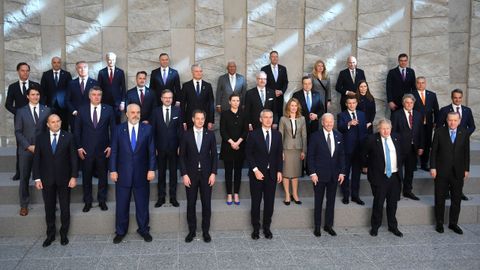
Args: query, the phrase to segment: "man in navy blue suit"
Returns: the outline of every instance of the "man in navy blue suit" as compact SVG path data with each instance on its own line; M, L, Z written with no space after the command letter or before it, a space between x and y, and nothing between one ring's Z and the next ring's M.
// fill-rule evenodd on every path
M97 81L89 77L88 72L88 64L84 61L78 61L75 66L78 76L77 78L69 82L68 84L66 96L66 104L70 114L70 118L69 122L72 133L74 132L75 118L78 114L78 110L81 106L86 105L90 103L88 96L89 89L93 87L98 85Z
M425 171L429 171L429 161L430 151L432 139L433 130L438 117L439 109L438 101L436 94L432 91L426 89L426 78L422 76L418 76L416 80L416 86L417 90L413 92L413 94L416 100L414 107L414 110L421 112L424 116L423 122L424 146L424 154L420 157L421 165L421 169Z
M362 111L356 110L358 103L356 96L346 96L346 102L347 110L344 111L338 114L337 123L337 128L343 135L343 139L345 146L345 169L346 175L345 180L341 185L343 196L342 202L348 205L350 196L352 201L360 205L364 205L364 202L360 199L359 194L361 169L360 158L360 153L361 147L367 135L366 119L365 115Z
M412 184L415 168L416 170L417 157L422 155L424 151L423 121L424 117L422 113L413 109L414 108L415 98L412 94L405 94L402 101L403 109L393 112L391 116L392 126L392 132L397 133L400 137L402 150L401 150L404 160L402 161L404 173L403 178L403 196L415 200L420 200L412 191L413 187Z
M68 130L69 122L69 115L67 107L65 98L68 84L72 79L70 72L62 69L61 70L62 62L60 57L54 56L51 61L52 69L49 70L43 73L41 80L41 86L43 90L43 95L42 100L44 100L44 104L51 108L53 112L59 115L62 121L62 130Z
M315 222L314 235L320 238L321 234L321 223L323 199L326 191L326 209L324 230L334 237L336 233L333 229L335 200L336 190L338 181L341 185L345 175L345 159L343 138L341 133L333 129L334 125L334 116L330 113L325 113L322 117L322 129L313 133L307 150L308 170L309 174L314 185L314 218Z
M274 90L275 98L275 107L278 112L283 112L284 94L287 90L288 86L288 76L286 67L282 65L278 64L279 60L279 55L277 51L271 51L269 55L270 60L270 64L262 67L261 70L267 74L267 79L266 88ZM278 117L278 119L274 119L275 123L278 123L281 115L281 113L277 113L274 117Z
M111 149L111 154L109 162L110 177L116 184L116 235L113 240L114 245L120 243L128 231L130 203L132 191L134 195L136 214L136 218L138 226L137 232L143 237L146 242L152 242L152 237L149 232L149 184L155 177L156 163L155 148L153 134L151 126L146 124L140 123L140 106L136 104L131 104L127 106L127 121L117 126L114 131L112 138Z
M192 115L193 128L188 130L183 136L180 146L180 168L184 184L186 188L187 202L187 217L189 232L185 239L185 242L191 242L196 234L196 203L198 191L200 190L202 209L202 224L203 238L206 243L211 242L211 237L209 233L211 213L211 194L217 172L217 164L218 160L216 146L215 133L204 128L206 113L200 110L195 110Z
M167 89L162 92L161 96L162 106L158 107L153 111L150 122L153 128L157 153L158 171L158 199L155 205L156 208L160 207L165 203L166 189L166 172L168 167L169 173L169 192L170 202L174 207L178 207L179 204L176 198L177 178L177 164L179 148L179 144L183 130L183 117L179 106L172 106L173 100L173 92Z
M76 120L74 133L77 145L78 156L82 161L83 197L84 204L83 212L87 212L91 209L93 200L92 191L92 178L95 174L98 178L98 192L97 197L101 211L109 210L106 204L108 185L108 159L111 153L110 141L111 135L115 126L115 116L112 108L108 105L101 103L102 97L102 89L98 86L94 86L89 91L90 104L84 105L79 108Z
M111 106L114 110L116 117L116 124L120 123L121 117L121 112L124 111L125 101L126 88L125 77L124 71L116 66L116 54L112 52L108 52L106 55L107 66L99 71L98 76L98 84L103 90L103 98L102 103Z
M357 59L353 56L349 56L347 59L347 64L348 68L342 70L339 74L335 88L337 92L341 94L340 105L342 111L346 110L345 100L347 96L355 96L357 91L358 85L362 80L366 80L364 72L362 69L357 68Z
M388 105L392 113L397 110L402 109L402 97L406 94L413 93L416 88L416 84L415 82L416 78L415 71L408 67L408 55L404 53L400 53L398 57L398 61L399 65L388 72L386 83L386 92Z
M173 104L176 106L180 106L180 94L181 88L179 76L178 71L174 69L169 66L169 55L166 53L161 53L159 57L160 67L152 71L150 77L150 83L149 85L151 89L155 94L157 98L157 104L161 104L160 96L164 89L168 89L173 92L174 97Z
M157 105L155 94L152 90L145 86L147 75L146 71L139 71L136 75L136 86L132 88L127 92L126 96L125 105L130 105L128 104L135 103L141 106L141 122L148 124L149 120L151 117L153 111Z
M251 237L255 240L259 239L260 219L260 207L263 196L264 199L263 226L264 237L271 240L273 235L270 229L274 207L276 185L282 181L283 159L283 149L282 136L280 132L272 128L273 120L273 112L268 109L263 109L260 114L261 127L256 129L249 134L246 146L246 158L248 163L249 169L251 200L251 219L253 230Z

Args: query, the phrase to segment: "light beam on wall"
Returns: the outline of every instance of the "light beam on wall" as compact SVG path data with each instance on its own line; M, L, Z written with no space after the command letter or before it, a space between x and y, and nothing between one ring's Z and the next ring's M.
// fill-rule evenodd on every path
M346 6L342 3L337 3L330 8L319 16L318 17L318 18L312 21L307 23L305 26L305 39L309 38L316 33L317 33L327 25L327 23L331 22L333 20L340 14L344 11L345 7Z
M251 11L248 16L248 19L252 21L255 21L266 14L272 11L274 6L272 2L265 2Z
M405 8L402 8L394 13L381 23L377 25L359 38L363 39L374 38L380 36L380 34L389 30L392 26L400 21L405 15Z
M33 0L29 0L20 10L16 10L12 12L6 14L4 20L4 35L7 36L13 31L18 28L21 24L25 23L28 19L37 15L46 5L45 1Z

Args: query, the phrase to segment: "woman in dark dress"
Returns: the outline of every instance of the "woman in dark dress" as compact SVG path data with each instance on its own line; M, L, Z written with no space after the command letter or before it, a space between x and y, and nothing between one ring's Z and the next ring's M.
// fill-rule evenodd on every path
M225 177L227 197L226 204L231 206L233 202L236 206L240 204L239 197L239 193L241 181L241 171L245 157L244 150L244 142L247 136L248 124L244 113L240 109L240 96L234 92L229 98L230 109L222 112L220 122L220 134L222 138L220 157L224 162L225 170ZM233 177L233 189L234 197L232 202L232 175Z
M367 125L367 130L369 134L373 134L373 127L372 125L374 121L376 113L376 109L375 100L369 89L368 83L364 80L359 82L357 92L357 96L358 104L357 109L365 113Z

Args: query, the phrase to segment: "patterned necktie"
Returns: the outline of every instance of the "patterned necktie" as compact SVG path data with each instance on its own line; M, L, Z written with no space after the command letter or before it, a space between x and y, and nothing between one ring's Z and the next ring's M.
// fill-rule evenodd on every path
M55 154L57 145L57 133L54 133L53 135L54 137L52 141L52 144L51 145L53 154Z
M93 119L92 120L94 128L96 128L98 123L97 107L94 107L93 117L92 117Z
M307 108L310 113L311 109L311 103L310 92L308 92L307 95L307 101L306 99L307 104Z
M113 70L114 69L110 68L109 79L109 83L112 84L113 80Z
M33 111L35 124L38 122L39 118L39 117L36 110L36 105L34 108L33 106Z
M456 134L457 133L453 130L450 131L450 136L452 144L455 142Z
M330 131L327 135L327 145L331 156L333 156L332 149L332 143L330 133Z
M136 135L135 128L133 125L131 133L131 146L132 150L135 150L136 146L136 142L137 140Z
M23 85L22 88L23 95L26 95L27 94L26 81L22 82Z
M355 82L355 70L351 70L351 77L353 82Z
M410 129L413 129L413 115L411 111L409 111L409 123Z
M267 129L266 134L265 141L268 154L270 151L270 137L269 132Z
M54 73L54 77L55 85L58 86L58 80L59 82L58 73L56 70Z
M196 83L196 93L198 97L200 94L200 84L198 80Z
M163 84L166 85L167 77L166 70L164 67L162 75Z
M139 89L140 93L140 102L142 106L144 102L144 94L143 89Z
M85 83L83 78L81 81L80 88L82 95L84 94L85 88Z
M389 179L391 177L392 173L392 168L390 154L390 150L387 142L387 138L385 138L384 144L385 150L386 168L386 175Z

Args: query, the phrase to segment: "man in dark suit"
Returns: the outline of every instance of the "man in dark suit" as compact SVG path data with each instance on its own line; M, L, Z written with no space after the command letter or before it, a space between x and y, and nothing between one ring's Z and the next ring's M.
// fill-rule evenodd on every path
M392 113L397 110L401 109L402 105L402 99L405 94L409 93L413 93L416 89L416 78L415 71L408 67L408 54L403 53L398 56L398 61L399 65L389 71L387 76L386 87L387 99L388 105Z
M92 191L92 178L95 174L98 178L98 189L97 198L101 211L109 210L106 204L108 185L108 159L111 153L110 140L112 134L115 126L115 115L113 109L108 105L100 103L103 95L102 90L99 86L94 86L89 91L90 104L81 106L78 111L76 119L74 134L76 139L78 156L82 160L83 198L84 204L83 212L87 212L91 209L93 200Z
M169 57L167 53L161 53L159 57L160 67L156 69L151 72L150 81L149 85L151 89L155 94L157 98L157 104L161 104L160 96L164 89L168 89L173 92L174 96L174 102L175 106L180 106L180 96L181 92L180 85L180 81L178 71L174 69L169 66Z
M90 102L88 95L89 90L94 86L98 86L97 81L93 79L88 77L88 64L84 61L78 61L75 66L78 76L77 78L69 82L67 87L66 100L67 107L69 111L70 116L70 120L69 120L71 131L74 132L75 118L77 116L79 108L84 105L88 105Z
M388 230L398 237L404 236L398 229L398 223L396 217L397 203L400 198L401 175L400 170L402 162L402 149L400 140L397 134L392 133L392 125L389 119L381 119L378 123L378 132L373 134L368 137L362 152L363 173L367 173L367 177L372 189L373 199L370 236L378 236L378 229L382 224L383 207L386 199L386 209L388 225Z
M69 122L69 115L67 107L65 98L68 84L72 79L70 72L61 69L62 63L60 57L54 56L51 61L52 69L49 70L43 73L41 80L41 86L43 90L43 95L42 99L46 105L52 109L52 113L59 115L62 121L62 130L68 130Z
M256 87L248 90L245 96L245 112L249 128L249 131L254 131L252 130L262 127L261 123L259 119L261 111L265 109L271 110L274 114L274 122L275 120L276 110L275 97L274 90L270 89L266 87L267 78L267 74L262 71L256 73ZM274 124L274 129L276 128L276 124Z
M111 153L109 164L110 177L116 184L116 218L115 222L116 234L113 240L114 245L120 243L125 236L128 230L131 195L133 191L136 213L136 218L138 227L137 231L142 238L147 242L152 242L152 237L149 232L149 195L150 191L149 184L155 177L156 162L155 157L155 148L152 127L146 124L140 123L140 106L136 104L131 104L127 106L127 121L117 126L114 131L112 138L111 149Z
M173 100L173 92L165 88L161 94L162 106L156 108L153 112L150 121L153 129L157 153L158 171L158 199L155 205L156 208L160 207L165 203L166 189L166 172L168 167L169 175L169 192L170 202L174 207L178 207L179 204L176 198L177 190L177 164L180 140L183 132L183 117L180 108L177 106L172 106Z
M346 96L355 96L356 94L359 82L363 80L367 81L366 80L364 72L362 69L357 68L357 59L353 56L349 56L347 59L348 68L341 71L339 74L335 88L337 92L341 94L340 102L341 110L344 111L347 109L345 104Z
M471 108L464 105L462 105L463 95L463 91L459 89L454 89L451 93L452 104L446 106L441 108L437 122L437 127L441 127L446 126L447 122L447 116L449 112L456 112L460 114L461 120L459 126L466 129L469 135L473 134L476 128Z
M267 74L267 79L266 88L274 90L275 98L275 106L279 112L283 111L284 94L287 90L288 84L288 79L287 70L285 66L278 64L279 60L279 56L277 51L270 51L270 64L265 66L260 69ZM274 116L275 123L278 123L279 119L282 114L280 113Z
M26 216L28 213L28 207L30 199L29 192L29 183L32 171L33 157L35 146L35 138L46 130L46 120L50 113L50 109L39 103L40 99L40 89L35 85L31 85L27 92L28 105L21 108L17 109L14 122L15 126L15 135L18 146L17 152L19 156L20 182L19 185L20 213L21 216Z
M59 116L55 114L51 114L47 120L48 131L43 133L36 138L36 142L33 163L33 176L36 188L42 190L46 215L47 232L47 238L43 243L43 247L49 246L55 239L56 230L55 226L56 210L56 201L58 196L60 209L61 229L60 227L61 245L67 245L69 241L67 236L70 223L70 190L76 186L76 179L78 176L78 162L74 137L71 133L61 130L61 121Z
M310 135L319 129L319 120L324 113L325 113L325 109L319 93L312 90L313 83L311 77L305 76L302 79L303 89L293 93L292 98L296 98L299 101L302 108L302 115L305 117L307 125L307 141L309 141Z
M244 103L244 99L246 92L246 81L243 75L237 73L237 67L235 61L229 61L227 64L227 73L220 76L218 80L216 95L215 102L216 100L216 108L217 112L221 113L223 111L230 109L229 98L231 94L235 93L239 95L243 107Z
M443 228L445 208L445 201L448 191L450 191L451 197L451 203L449 217L449 224L448 228L459 234L463 234L462 230L458 225L458 221L460 210L462 192L464 181L468 178L470 165L470 135L465 129L460 126L460 115L454 111L447 114L447 126L438 128L435 133L432 145L432 154L430 162L431 174L435 181L435 209L436 231L440 233L444 232Z
M215 109L213 92L211 84L202 79L203 75L202 67L198 64L192 64L191 69L193 79L187 82L182 85L180 105L184 116L184 120L187 128L192 128L193 124L191 116L194 110L203 110L206 114L206 121L208 130L213 130L214 124L214 117Z
M420 158L421 164L421 169L425 171L429 171L429 160L432 137L434 127L437 120L439 111L439 107L436 94L432 91L426 89L426 77L421 76L416 79L416 88L417 90L413 92L413 94L416 100L414 107L414 110L421 112L424 116L422 123L424 138L424 151Z
M360 205L364 205L364 202L360 199L359 195L361 168L361 158L360 154L361 148L367 135L367 126L365 114L361 110L356 110L358 103L356 96L346 96L346 102L347 110L344 111L338 114L337 125L338 130L342 132L345 152L345 180L341 185L343 196L342 202L347 205L351 196L352 201Z
M157 105L157 99L154 92L149 88L145 86L147 75L146 71L139 71L136 75L136 87L131 88L126 94L126 98L125 105L130 105L128 104L135 103L141 106L141 122L148 124L148 122L151 117L153 111Z
M124 71L116 66L116 55L112 52L108 52L106 55L107 66L99 71L98 76L98 85L102 88L103 92L103 98L102 103L111 106L114 110L116 118L116 124L120 123L121 119L121 114L124 110L125 104L126 85L125 80L125 76Z
M6 109L10 112L15 116L17 109L22 107L28 104L28 100L26 96L27 91L31 85L38 85L38 89L42 92L40 86L36 82L29 80L30 70L30 66L24 62L18 63L16 68L19 79L20 80L9 85L6 98L5 105ZM20 180L19 165L19 156L17 151L16 158L16 172L12 179L13 180ZM18 148L18 141L17 143L17 150Z
M413 109L415 101L415 97L411 94L405 94L402 101L403 108L394 112L391 116L392 126L392 131L400 136L402 152L404 159L402 163L404 167L403 184L403 196L415 200L420 200L412 191L413 187L412 184L414 172L416 170L417 156L421 156L424 151L423 121L424 117L422 113Z
M334 237L337 233L333 230L335 199L337 184L338 181L341 185L344 180L345 172L345 160L343 139L341 133L333 129L334 125L334 115L327 113L322 116L322 129L312 134L310 144L308 145L307 158L309 166L308 171L314 186L314 221L315 219L314 236L321 237L321 223L323 199L326 191L326 204L325 223L324 230Z
M180 146L180 153L179 157L181 174L182 174L183 182L186 188L187 200L187 217L189 232L185 239L187 243L192 241L196 234L196 205L197 195L199 191L202 205L202 226L203 238L206 243L211 242L211 237L209 233L211 213L211 194L217 172L217 163L218 161L215 136L214 132L204 129L205 116L205 112L196 109L192 114L192 121L194 124L193 128L187 131L183 136Z
M272 239L273 235L270 229L274 207L276 185L282 181L283 160L283 149L282 136L280 132L272 128L273 120L273 112L268 109L263 109L259 115L261 126L250 133L247 140L246 149L246 157L249 168L250 189L251 195L251 219L253 230L251 237L255 240L259 239L260 219L260 207L263 196L264 201L263 222L263 231L266 239Z

